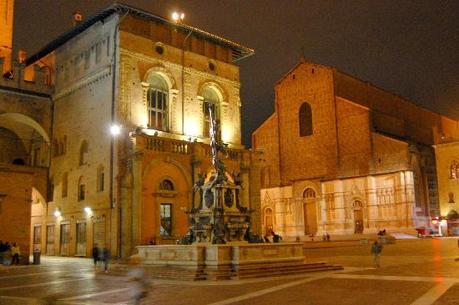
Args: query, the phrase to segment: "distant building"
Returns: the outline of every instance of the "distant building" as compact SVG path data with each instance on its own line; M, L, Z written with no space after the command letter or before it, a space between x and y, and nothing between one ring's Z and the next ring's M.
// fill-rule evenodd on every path
M418 106L406 100L331 68L302 61L275 84L275 112L252 134L252 148L263 153L264 164L261 169L261 198L263 231L273 230L283 235L293 237L306 235L372 233L385 229L393 231L414 231L415 228L430 228L432 217L440 216L435 154L432 145L440 141L442 134L446 133L458 138L459 132L457 122Z
M41 150L31 148L22 152L17 145L11 156L23 156L28 165L37 153L46 175L44 190L40 189L37 204L33 206L31 227L29 233L33 247L49 255L90 256L92 246L109 247L113 256L129 256L137 245L153 243L175 243L189 228L187 212L197 201L191 188L197 179L211 171L209 139L209 106L215 110L221 123L222 139L227 146L226 166L229 173L240 175L244 186L240 202L258 211L259 190L251 190L250 179L256 175L255 157L241 144L241 113L240 86L238 60L253 54L253 50L191 26L171 21L123 4L114 4L86 20L77 12L74 27L25 60L23 65L28 67L24 72L26 79L44 78L48 94L36 98L47 98L46 102L27 102L23 108L32 117L37 116L42 120L46 133ZM43 115L38 105L45 107L47 112ZM12 163L5 156L0 162ZM255 220L260 218L254 213Z

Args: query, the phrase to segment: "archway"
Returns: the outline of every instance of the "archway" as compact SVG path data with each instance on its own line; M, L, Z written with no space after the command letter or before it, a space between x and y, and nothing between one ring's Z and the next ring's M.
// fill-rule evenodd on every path
M317 226L316 203L316 192L311 188L306 188L303 193L303 207L304 227L304 231L305 235L315 235L317 232Z
M143 176L142 189L141 226L141 244L147 244L154 240L160 244L174 243L180 237L186 234L189 225L186 211L190 209L190 186L185 175L179 167L172 162L160 161L150 165Z
M31 118L19 113L2 113L0 116L0 146L9 148L0 152L0 162L18 165L48 166L50 142L49 136L41 125Z

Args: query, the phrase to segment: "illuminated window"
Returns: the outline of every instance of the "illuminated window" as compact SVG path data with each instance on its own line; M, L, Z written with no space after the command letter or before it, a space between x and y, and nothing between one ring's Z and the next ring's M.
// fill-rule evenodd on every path
M159 75L154 73L150 75L148 82L149 86L147 93L147 100L148 122L148 127L160 130L167 131L168 129L168 86L165 80Z
M217 120L219 120L219 98L217 94L214 89L209 88L205 88L202 93L202 97L204 98L203 107L203 116L204 120L203 129L203 136L205 137L209 137L210 135L210 130L209 132L211 122L210 111L214 114Z
M160 235L163 236L171 236L172 234L172 204L166 203L164 203L160 205Z
M88 145L86 141L84 140L81 144L80 148L80 152L79 165L83 165L86 164L86 156L88 152Z
M454 159L451 163L450 168L449 178L452 179L458 179L459 175L459 163L455 160Z
M299 112L299 123L300 137L308 136L313 134L312 117L312 113L311 108L309 104L305 102L301 106Z

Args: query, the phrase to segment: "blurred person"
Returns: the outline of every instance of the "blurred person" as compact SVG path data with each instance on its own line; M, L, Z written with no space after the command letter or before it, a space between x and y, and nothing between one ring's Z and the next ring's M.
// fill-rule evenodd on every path
M94 268L96 271L97 266L97 262L99 259L99 249L97 244L94 244L94 246L92 250L92 255L94 264Z
M145 271L143 267L140 265L141 259L138 255L134 255L129 258L130 271L128 272L129 282L131 282L131 289L133 298L136 305L141 305L143 300L147 297L150 286L150 280L148 275Z
M108 273L108 266L110 257L110 253L107 247L104 247L102 251L102 259L104 263L104 272Z
M375 267L379 268L380 266L380 255L382 251L383 246L377 241L375 241L372 246L371 248L371 252L373 255L373 262L375 266Z

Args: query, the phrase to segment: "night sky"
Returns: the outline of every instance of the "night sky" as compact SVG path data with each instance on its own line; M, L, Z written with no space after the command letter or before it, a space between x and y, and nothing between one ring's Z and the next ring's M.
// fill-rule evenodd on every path
M186 23L235 41L254 49L255 55L240 62L242 89L243 143L250 146L250 134L257 127L273 112L274 98L273 86L278 79L298 62L303 53L307 61L328 66L333 66L340 70L441 113L459 119L459 1L421 0L412 1L402 0L333 1L261 0L166 1L162 0L126 0L122 2L161 16L169 17L173 10L184 11ZM72 26L72 13L79 8L86 18L113 2L105 0L15 0L15 48L24 48L29 56Z

